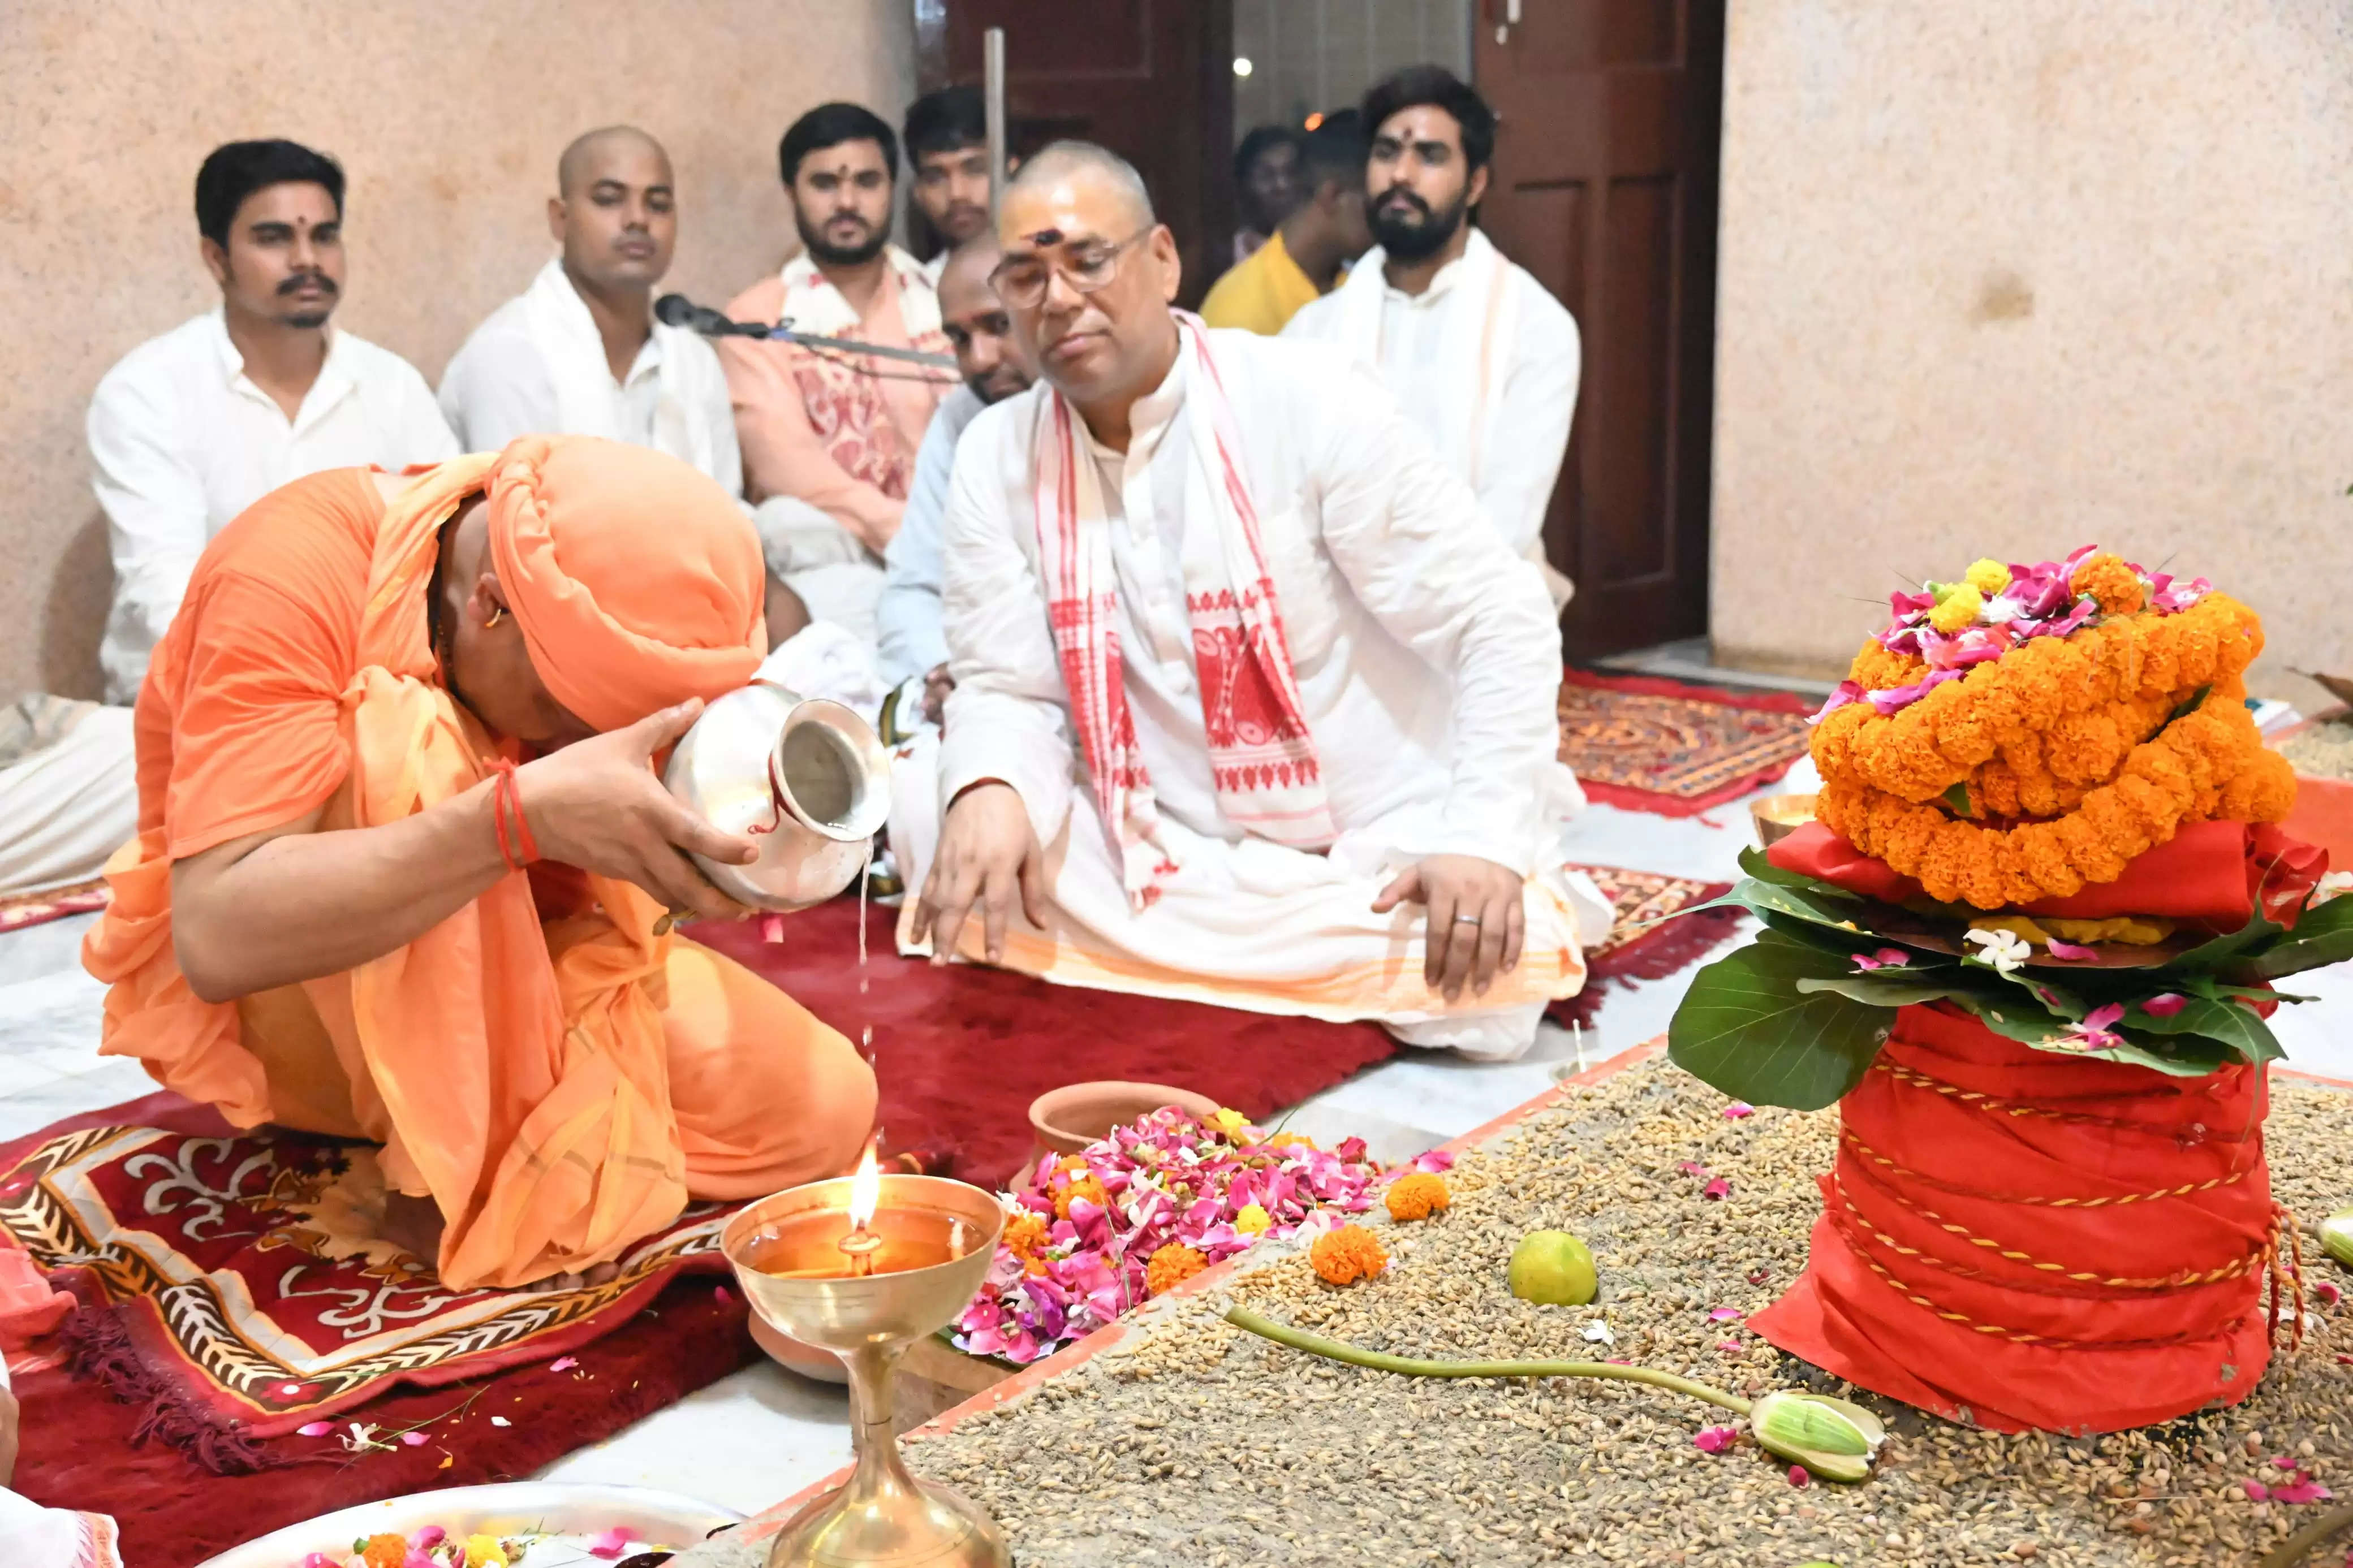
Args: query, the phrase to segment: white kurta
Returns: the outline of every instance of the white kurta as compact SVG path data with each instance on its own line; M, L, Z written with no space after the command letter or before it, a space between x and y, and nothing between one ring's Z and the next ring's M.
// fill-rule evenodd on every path
M1482 232L1473 228L1464 255L1440 269L1422 294L1409 295L1386 282L1378 247L1358 260L1340 288L1303 308L1285 327L1284 337L1338 344L1362 362L1376 366L1386 387L1479 498L1481 508L1515 554L1540 552L1542 522L1566 453L1578 392L1582 349L1577 323L1531 274L1502 256Z
M108 519L115 596L100 654L109 702L134 702L152 652L180 605L194 567L209 539L261 496L296 479L333 468L375 465L390 469L448 459L460 451L421 374L396 354L331 326L323 365L292 419L244 373L244 362L216 309L132 350L106 374L93 395L86 425L96 496Z
M525 293L499 307L470 336L444 370L438 405L467 451L496 451L523 433L591 435L658 449L694 466L734 496L743 492L742 465L728 389L715 350L693 331L655 322L623 381L615 382L596 321L558 258L548 261Z
M1527 1045L1544 998L1572 994L1583 981L1577 943L1607 931L1608 908L1590 889L1566 886L1551 864L1561 822L1582 803L1572 776L1556 761L1559 635L1543 589L1492 531L1475 525L1475 503L1369 374L1327 349L1216 331L1209 339L1232 409L1307 720L1340 837L1325 857L1243 834L1218 805L1196 683L1185 561L1211 519L1204 473L1189 448L1185 361L1134 410L1127 454L1087 443L1101 473L1120 592L1122 668L1137 736L1177 873L1150 909L1134 911L1075 749L1039 570L1031 454L1043 386L981 413L959 442L944 538L945 627L955 680L935 768L920 743L898 770L892 846L913 887L929 868L940 801L985 778L1013 784L1049 852L1053 929L1008 942L1007 963L1057 979L1324 1017L1383 1017L1409 1039L1509 1055ZM1420 986L1421 908L1373 916L1368 906L1394 870L1436 852L1479 856L1529 877L1527 955L1512 987L1450 1009Z

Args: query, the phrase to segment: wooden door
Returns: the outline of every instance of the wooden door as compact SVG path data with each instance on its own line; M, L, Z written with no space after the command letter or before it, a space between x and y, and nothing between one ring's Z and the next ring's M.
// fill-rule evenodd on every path
M1480 0L1474 39L1476 83L1501 117L1492 182L1481 219L1493 239L1571 310L1582 333L1583 372L1572 440L1544 528L1548 555L1578 589L1563 619L1568 657L1586 659L1706 631L1716 199L1725 0Z
M923 89L982 80L982 34L992 26L1006 29L1008 138L1016 155L1063 136L1095 142L1130 160L1144 176L1160 219L1173 230L1184 265L1183 300L1195 304L1230 259L1233 216L1229 171L1232 115L1232 8L1229 0L916 0L918 70Z

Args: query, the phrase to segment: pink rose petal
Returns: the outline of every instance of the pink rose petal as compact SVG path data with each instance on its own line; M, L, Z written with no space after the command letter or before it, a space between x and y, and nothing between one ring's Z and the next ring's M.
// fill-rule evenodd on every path
M297 1428L298 1435L313 1437L324 1436L333 1432L333 1423L322 1420L309 1423Z
M1680 1163L1678 1168L1681 1173L1688 1176L1702 1177L1708 1175L1707 1167L1697 1163L1686 1161Z
M1792 1464L1788 1472L1788 1481L1790 1486L1802 1489L1810 1486L1810 1474L1802 1465Z
M590 1538L586 1548L592 1556L605 1560L617 1559L627 1551L629 1543L638 1538L638 1534L631 1527L617 1526Z
M1755 1114L1755 1108L1745 1101L1735 1100L1724 1109L1721 1113L1724 1118L1729 1120L1738 1120L1746 1118Z
M400 1440L405 1446L413 1447L422 1446L428 1440L423 1432L412 1432L402 1435Z
M2270 1489L2261 1482L2250 1479L2242 1483L2245 1493L2250 1500L2260 1502L2267 1501L2270 1498Z
M1708 1182L1702 1191L1702 1198L1712 1201L1719 1201L1727 1197L1731 1190L1731 1184L1727 1179L1719 1177Z
M2187 1004L2188 998L2183 994L2168 992L2147 999L2140 1004L2141 1010L2148 1016L2162 1018L2170 1017L2179 1013Z
M1709 1314L1710 1321L1718 1322L1740 1320L1745 1315L1738 1310L1725 1306L1713 1309Z
M301 1562L301 1568L339 1568L334 1561L322 1552L313 1552L305 1555Z
M429 1551L448 1539L448 1533L445 1528L437 1524L425 1527L413 1539L412 1544L420 1549Z
M2342 1293L2338 1287L2330 1282L2321 1281L2315 1288L2315 1298L2323 1305L2334 1307L2342 1301Z
M733 1294L726 1285L723 1284L714 1287L713 1295L714 1300L723 1304L732 1302L734 1299Z
M553 1373L560 1373L576 1368L580 1364L576 1358L568 1355L560 1357L551 1363L548 1370Z
M2069 962L2080 962L2096 959L2098 955L2095 948L2069 942L2054 937L2048 942L2047 950L2052 957Z
M1730 1340L1719 1340L1716 1349L1726 1353L1736 1354L1745 1353L1746 1347L1738 1342Z
M1704 1428L1694 1436L1694 1444L1704 1452L1713 1454L1723 1453L1735 1444L1737 1435L1736 1429L1728 1426L1715 1426Z

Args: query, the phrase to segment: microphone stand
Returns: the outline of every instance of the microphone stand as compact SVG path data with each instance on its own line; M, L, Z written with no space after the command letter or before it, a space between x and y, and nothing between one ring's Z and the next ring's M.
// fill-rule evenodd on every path
M668 325L683 326L707 337L737 336L803 346L816 352L861 355L900 361L955 373L957 366L953 356L891 345L868 343L856 340L800 331L792 328L788 320L773 325L736 321L714 309L692 304L681 295L666 295L655 305L655 318Z

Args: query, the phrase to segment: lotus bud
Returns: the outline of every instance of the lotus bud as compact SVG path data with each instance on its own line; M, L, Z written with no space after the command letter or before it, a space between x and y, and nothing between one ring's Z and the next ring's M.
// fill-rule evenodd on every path
M2324 1250L2340 1264L2353 1268L2353 1207L2334 1214L2321 1224L2320 1237Z
M1858 1483L1869 1478L1873 1459L1885 1439L1885 1428L1874 1415L1852 1403L1804 1392L1778 1390L1757 1400L1749 1415L1752 1430L1760 1445L1774 1455L1795 1462L1826 1479Z

